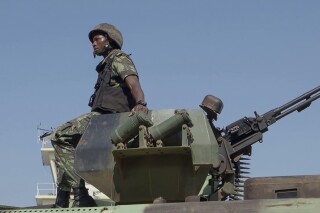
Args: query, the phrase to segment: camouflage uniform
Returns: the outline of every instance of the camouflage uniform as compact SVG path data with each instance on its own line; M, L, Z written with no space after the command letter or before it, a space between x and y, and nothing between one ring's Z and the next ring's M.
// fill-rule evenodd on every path
M98 110L99 112L95 111L85 114L62 125L55 130L51 136L51 140L54 150L55 157L56 161L57 173L57 178L58 188L63 191L70 191L71 188L84 187L85 183L76 173L74 167L74 162L75 150L78 143L82 135L87 127L90 120L93 116L102 114L107 113L117 112L120 110L113 109L109 111ZM132 61L129 56L121 52L115 55L113 59L111 68L114 75L121 78L116 78L110 79L109 85L113 87L118 87L123 86L125 78L129 75L138 75L137 71Z

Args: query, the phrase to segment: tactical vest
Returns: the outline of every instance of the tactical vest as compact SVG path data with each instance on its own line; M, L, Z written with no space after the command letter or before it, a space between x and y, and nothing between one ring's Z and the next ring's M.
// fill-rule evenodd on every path
M95 92L91 97L88 105L92 107L91 111L96 111L104 113L111 112L115 113L120 112L127 112L131 110L134 106L135 102L130 90L120 76L116 75L112 70L112 62L116 56L127 55L120 50L116 49L112 50L104 61L99 63L96 69L99 75L98 76L97 82L95 85ZM115 82L119 83L121 86L114 86Z

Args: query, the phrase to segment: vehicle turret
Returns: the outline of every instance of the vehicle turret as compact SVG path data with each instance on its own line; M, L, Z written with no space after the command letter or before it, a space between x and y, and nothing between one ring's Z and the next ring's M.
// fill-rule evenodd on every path
M77 146L75 160L75 167L79 175L119 204L152 203L161 200L168 202L182 202L188 200L206 200L210 201L237 200L243 198L243 179L245 179L246 157L251 155L252 150L251 146L255 143L262 140L262 134L267 131L269 126L295 111L300 112L309 106L314 101L320 97L320 86L281 106L260 115L255 112L255 117L244 117L232 123L221 129L215 127L213 121L223 108L222 100L212 95L206 96L199 109L185 110L186 109L152 110L147 114L137 113L132 116L127 113L110 114L94 116Z

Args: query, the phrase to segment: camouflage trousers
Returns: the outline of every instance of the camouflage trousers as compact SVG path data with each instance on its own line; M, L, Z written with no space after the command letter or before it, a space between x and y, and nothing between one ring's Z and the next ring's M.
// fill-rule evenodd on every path
M71 188L82 187L85 185L84 180L80 178L77 174L74 168L74 162L75 150L78 143L82 135L86 129L92 116L101 114L97 112L90 112L70 121L67 122L59 127L53 132L51 136L51 140L54 151L57 173L57 185L59 190L66 191L70 191Z

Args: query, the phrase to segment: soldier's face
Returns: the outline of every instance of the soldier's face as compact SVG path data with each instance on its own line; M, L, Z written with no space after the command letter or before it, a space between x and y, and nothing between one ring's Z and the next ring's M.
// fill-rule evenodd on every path
M109 44L108 40L107 39L104 35L100 34L97 34L93 36L92 43L93 49L95 54L98 55L102 53L105 49L105 46Z

